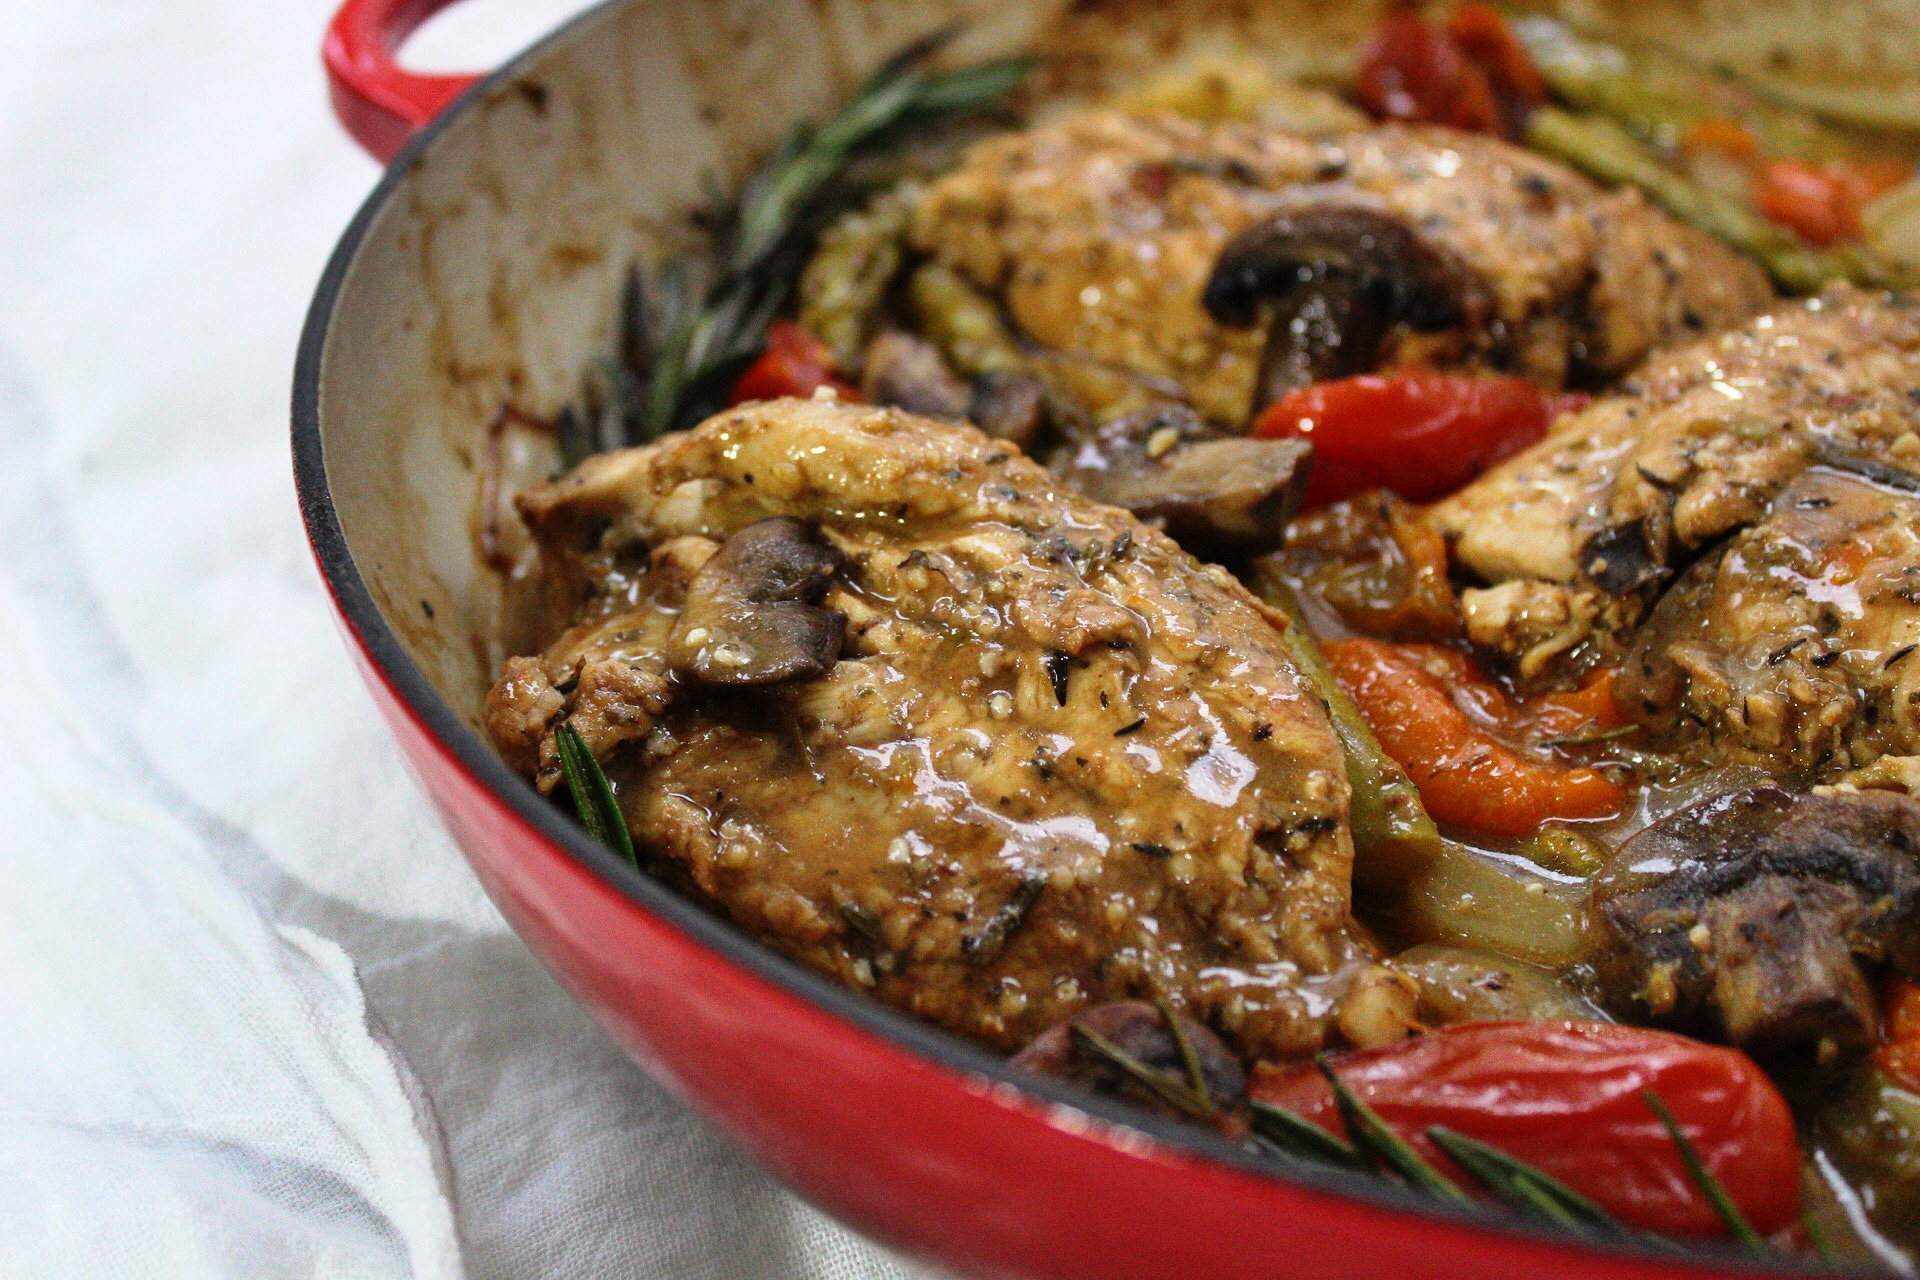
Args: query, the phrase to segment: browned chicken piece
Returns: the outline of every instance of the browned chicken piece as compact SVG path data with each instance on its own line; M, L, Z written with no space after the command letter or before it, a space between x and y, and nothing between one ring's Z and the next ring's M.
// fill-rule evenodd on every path
M1688 569L1656 605L1636 636L1618 686L1626 705L1654 730L1655 742L1690 759L1753 764L1806 780L1821 780L1885 757L1920 754L1920 496L1821 466L1800 474L1776 498L1769 513Z
M805 963L933 1021L1001 1048L1016 1047L1092 1001L1159 995L1202 1019L1248 1056L1294 1056L1320 1046L1371 954L1350 936L1348 790L1341 754L1321 703L1304 688L1263 610L1225 571L1201 566L1155 529L1073 493L1045 469L978 431L881 409L789 400L746 405L649 447L600 456L520 499L570 626L542 656L512 660L493 692L489 720L503 753L549 788L557 779L552 730L570 722L605 765L643 854L751 931Z
M1410 360L1514 368L1546 384L1618 374L1659 344L1724 328L1767 304L1772 292L1755 266L1626 193L1608 193L1556 162L1492 139L1437 129L1385 126L1316 139L1246 123L1209 123L1088 109L1041 128L988 140L932 187L915 215L912 243L1003 301L1017 327L1042 347L1176 384L1213 420L1238 427L1253 407L1264 364L1275 364L1258 331L1224 326L1216 317L1246 307L1246 290L1283 289L1298 276L1293 265L1351 271L1353 292L1323 315L1301 313L1307 328L1339 322L1322 373ZM1208 288L1232 239L1237 270ZM1355 306L1391 323L1378 330L1355 321Z
M1430 509L1430 519L1450 540L1454 568L1489 585L1460 595L1468 633L1480 645L1506 656L1529 678L1564 678L1597 659L1617 657L1623 639L1641 619L1655 589L1710 542L1757 520L1792 479L1822 457L1847 466L1920 467L1920 307L1909 297L1840 289L1655 358L1616 393L1557 423L1546 439Z

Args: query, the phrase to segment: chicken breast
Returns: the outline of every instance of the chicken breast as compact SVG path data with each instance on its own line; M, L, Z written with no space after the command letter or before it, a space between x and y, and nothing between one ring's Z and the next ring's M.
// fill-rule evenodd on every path
M1709 543L1759 520L1793 479L1820 458L1898 468L1920 464L1920 306L1913 298L1843 288L1755 319L1738 329L1655 358L1614 394L1557 423L1547 438L1431 509L1428 517L1450 540L1453 566L1489 586L1461 594L1469 636L1521 665L1523 675L1549 677L1612 656L1641 619L1657 588Z
M1282 212L1353 210L1390 219L1453 275L1455 323L1421 334L1404 326L1388 338L1383 358L1515 368L1549 385L1617 374L1658 344L1721 329L1766 305L1772 291L1755 266L1624 192L1609 194L1558 163L1496 140L1439 129L1385 126L1316 139L1245 123L1211 123L1089 109L1032 131L996 137L976 147L963 167L935 182L917 211L911 235L915 247L1000 299L1024 334L1047 349L1177 385L1210 419L1238 426L1251 409L1263 340L1257 331L1222 327L1202 304L1202 292L1230 237Z
M789 400L745 405L649 447L595 457L520 502L546 558L565 632L540 656L510 661L490 700L489 723L504 754L548 788L559 778L553 731L570 723L605 766L643 855L772 945L850 985L996 1047L1014 1047L1091 1001L1157 994L1203 1018L1249 1056L1290 1056L1316 1049L1368 953L1349 936L1348 784L1327 713L1285 658L1274 625L1240 584L1121 511L1080 498L1040 466L980 432L888 410Z

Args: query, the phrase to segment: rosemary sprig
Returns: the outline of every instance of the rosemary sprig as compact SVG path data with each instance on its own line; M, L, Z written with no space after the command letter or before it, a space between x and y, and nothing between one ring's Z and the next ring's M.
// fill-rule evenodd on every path
M1835 1264L1842 1261L1826 1229L1821 1223L1811 1207L1802 1208L1800 1222L1816 1254L1824 1263Z
M1215 1109L1197 1052L1175 1012L1164 997L1156 996L1153 1002L1175 1046L1187 1078L1188 1086L1210 1116Z
M638 870L639 860L623 815L619 807L612 784L571 723L562 722L555 730L555 742L560 765L579 818L590 833Z
M692 423L719 406L728 384L763 347L768 323L788 299L812 238L838 202L836 188L851 162L894 141L906 130L980 110L1001 99L1035 67L1033 58L1007 59L947 73L933 73L926 65L956 32L950 27L913 43L878 69L843 106L817 127L799 126L747 180L732 210L720 217L712 279L703 292L694 289L686 262L668 262L650 283L635 273L623 311L622 353L637 385L626 419L626 443L640 443Z
M1427 1137L1491 1194L1510 1207L1588 1238L1621 1233L1621 1225L1598 1205L1551 1176L1499 1150L1447 1127L1435 1125L1425 1131Z
M1358 1170L1370 1168L1368 1164L1352 1146L1313 1123L1285 1109L1253 1098L1250 1102L1249 1125L1254 1134L1284 1154L1298 1159Z
M1211 1119L1214 1114L1213 1106L1173 1077L1147 1065L1108 1039L1077 1021L1069 1023L1070 1034L1078 1046L1109 1064L1157 1098L1185 1116L1195 1119Z
M1328 1082L1355 1148L1374 1167L1394 1175L1414 1188L1459 1204L1472 1203L1466 1193L1436 1169L1408 1143L1397 1134L1355 1093L1340 1078L1324 1054L1316 1058L1316 1066Z
M1048 883L1047 878L1040 875L1031 875L1015 883L1006 901L977 931L963 936L961 940L961 949L968 959L975 962L983 961L998 952L1012 934L1019 929Z
M1763 1255L1771 1252L1765 1241L1748 1221L1726 1189L1707 1167L1689 1138L1684 1133L1663 1101L1652 1090L1643 1090L1640 1097L1658 1118L1676 1148L1691 1179L1708 1200L1730 1231L1749 1252Z

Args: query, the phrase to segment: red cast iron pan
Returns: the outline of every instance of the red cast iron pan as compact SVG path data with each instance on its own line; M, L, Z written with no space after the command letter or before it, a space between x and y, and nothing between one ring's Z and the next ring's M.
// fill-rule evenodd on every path
M399 42L447 0L346 0L325 38L333 101L347 130L391 167L343 236L319 286L299 349L293 404L293 449L303 514L349 648L415 772L491 896L528 945L637 1060L800 1194L877 1239L967 1275L1062 1280L1246 1280L1251 1277L1561 1277L1572 1280L1767 1274L1766 1268L1722 1250L1601 1249L1417 1199L1378 1180L1331 1170L1277 1171L1217 1137L1010 1070L1000 1058L853 994L777 955L726 923L620 863L501 763L474 726L479 696L496 655L485 643L489 579L472 546L472 481L494 407L504 399L558 402L602 339L621 268L661 220L607 213L646 204L657 174L675 188L653 202L669 206L697 184L659 152L710 126L735 130L737 147L696 155L737 171L783 122L739 123L728 111L818 109L893 48L970 6L872 2L714 6L614 0L574 20L488 78L414 75L395 63ZM1016 44L1044 6L972 5L983 30ZM751 99L722 93L689 111L704 74L710 87L757 75ZM632 165L608 176L606 156L635 153ZM789 89L768 88L791 63Z

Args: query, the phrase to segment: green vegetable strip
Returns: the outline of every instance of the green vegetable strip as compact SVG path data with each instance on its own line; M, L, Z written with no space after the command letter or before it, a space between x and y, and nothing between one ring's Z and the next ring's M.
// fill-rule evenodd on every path
M588 832L638 870L640 864L624 816L618 805L613 786L576 730L568 723L562 722L555 731L555 741L560 764L577 814Z
M1726 1189L1708 1168L1663 1101L1652 1090L1643 1090L1641 1097L1658 1118L1677 1149L1691 1179L1707 1198L1730 1231L1750 1252L1763 1255L1771 1252L1765 1241L1752 1226Z
M1797 292L1813 292L1830 280L1847 279L1872 287L1898 284L1890 267L1855 248L1813 249L1742 201L1697 185L1666 166L1653 151L1618 124L1597 116L1577 115L1551 106L1536 110L1528 125L1527 145L1563 160L1607 184L1635 186L1674 216L1756 257L1782 287Z
M1751 133L1766 156L1812 162L1859 158L1867 152L1854 138L1828 127L1808 111L1770 101L1763 90L1724 70L1704 68L1669 48L1615 44L1541 14L1516 19L1510 27L1556 96L1581 111L1596 112L1630 128L1644 140L1663 149L1677 145L1698 122L1716 118L1732 121Z
M1271 573L1261 573L1256 586L1262 598L1286 611L1294 624L1280 633L1291 661L1327 706L1332 727L1341 747L1351 791L1349 819L1356 852L1356 873L1378 885L1384 881L1403 883L1441 853L1441 838L1414 785L1399 764L1385 753L1358 708L1339 685L1304 620L1290 587Z

